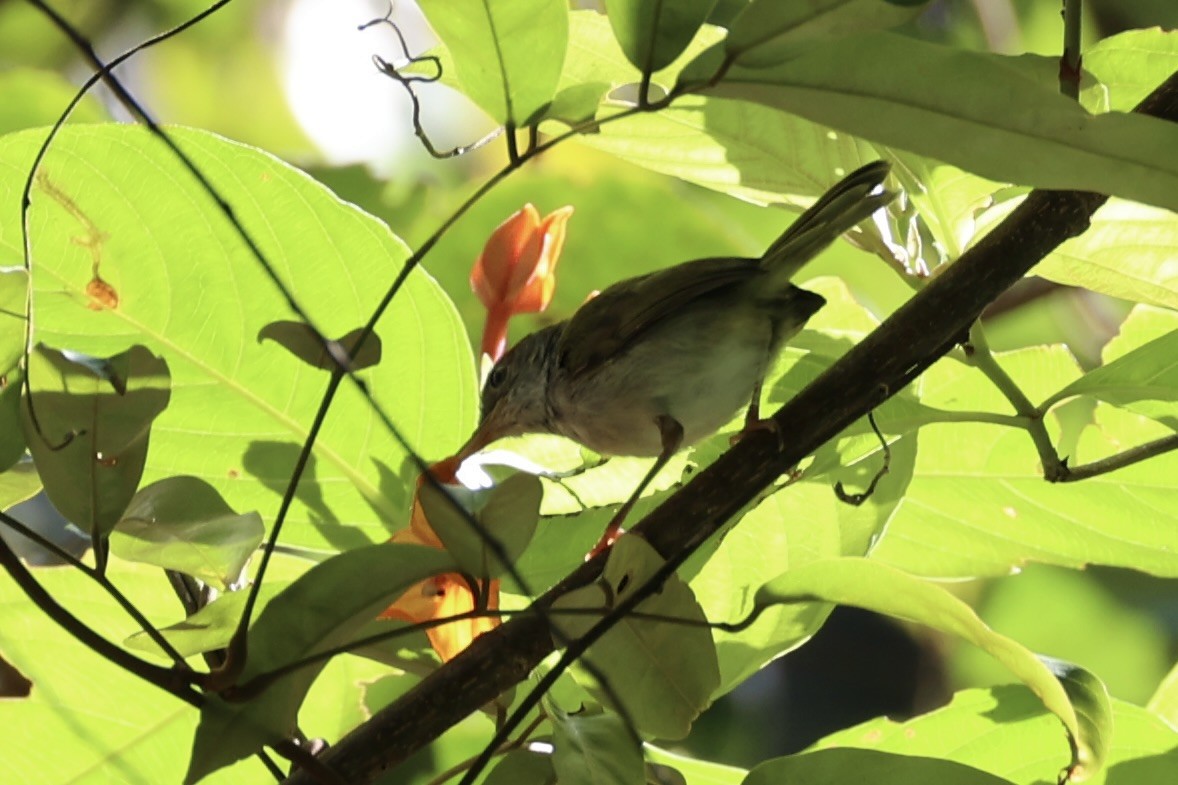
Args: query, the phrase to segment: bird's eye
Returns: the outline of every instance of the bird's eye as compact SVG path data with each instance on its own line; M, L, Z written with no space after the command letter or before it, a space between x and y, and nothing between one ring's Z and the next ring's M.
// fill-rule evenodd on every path
M504 381L506 374L506 369L501 365L500 365L493 368L487 378L486 385L489 388L494 388L499 386Z

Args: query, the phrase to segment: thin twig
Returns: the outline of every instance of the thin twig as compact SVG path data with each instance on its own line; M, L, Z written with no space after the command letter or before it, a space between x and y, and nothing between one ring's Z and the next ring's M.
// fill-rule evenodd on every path
M1064 42L1063 51L1060 59L1058 76L1061 94L1076 100L1079 98L1082 69L1081 39L1082 33L1082 0L1063 0Z
M1178 449L1178 434L1172 434L1137 446L1099 460L1073 467L1067 466L1066 461L1061 463L1061 472L1056 476L1048 479L1053 482L1070 482L1083 480L1120 469L1173 450Z
M1045 478L1052 483L1059 480L1064 467L1047 431L1042 410L1035 406L1016 383L995 359L986 339L983 326L979 320L970 328L969 341L965 354L966 362L979 369L994 385L1010 403L1020 417L1024 419L1023 426L1030 436L1038 453Z

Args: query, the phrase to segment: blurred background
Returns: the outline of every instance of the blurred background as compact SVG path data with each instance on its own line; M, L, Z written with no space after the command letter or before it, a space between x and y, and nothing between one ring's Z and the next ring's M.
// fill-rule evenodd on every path
M134 58L118 74L149 111L162 122L199 126L267 150L305 169L345 199L380 217L411 247L425 239L468 193L502 162L496 144L466 156L437 162L426 155L411 133L408 102L400 86L378 73L370 58L399 59L399 47L389 27L357 28L389 11L381 0L237 0L179 37ZM781 229L785 215L640 169L580 145L563 145L511 178L467 214L432 253L425 267L445 286L477 341L483 312L465 280L488 232L527 201L545 214L567 203L576 206L560 270L557 300L543 319L562 319L593 290L619 278L695 257L727 254L756 255ZM802 748L826 733L881 714L902 717L937 707L961 686L982 686L1006 680L1005 672L969 647L859 611L839 609L812 642L769 667L703 716L684 748L738 766ZM1039 652L1076 662L1099 673L1115 696L1138 704L1145 702L1178 654L1178 585L1125 571L1098 569L1079 572L1030 565L1013 579L956 586L990 625ZM0 133L51 123L90 70L67 41L23 2L0 2ZM1030 278L990 310L990 332L995 350L1063 341L1088 368L1129 309L1126 303ZM908 32L915 36L1004 53L1057 54L1063 34L1058 3L1039 0L948 0L934 3ZM106 59L208 7L192 0L57 0L53 5L90 37ZM444 85L427 85L420 90L424 124L439 148L470 143L493 129L489 119ZM1088 43L1130 27L1178 27L1178 4L1170 0L1088 0L1085 27ZM432 35L413 3L401 0L392 13L416 55L433 45ZM126 119L126 112L101 89L78 111L77 120ZM32 83L58 85L59 101L21 102L22 91ZM0 662L0 694L18 694L24 685ZM720 23L739 9L742 0L720 0L714 15ZM517 319L516 335L536 328L536 320ZM815 266L835 265L843 248Z

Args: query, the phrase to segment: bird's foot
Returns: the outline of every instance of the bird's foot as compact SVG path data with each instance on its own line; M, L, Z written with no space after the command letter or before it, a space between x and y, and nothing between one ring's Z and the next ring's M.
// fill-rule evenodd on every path
M776 436L779 450L783 450L785 446L785 437L776 421L771 418L753 418L747 419L742 429L731 437L729 441L731 446L735 445L744 438L752 433L760 431L768 431L772 433Z

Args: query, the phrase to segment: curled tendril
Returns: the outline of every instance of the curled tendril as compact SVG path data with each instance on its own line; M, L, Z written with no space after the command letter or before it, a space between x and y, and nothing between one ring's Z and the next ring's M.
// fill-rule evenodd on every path
M391 78L403 87L411 102L412 107L411 120L415 134L431 157L438 159L446 159L460 156L478 149L502 134L504 129L500 127L473 143L456 147L449 150L439 150L430 139L421 122L421 103L413 84L431 84L439 81L444 73L441 59L435 55L411 55L408 44L399 26L392 19L393 7L391 3L384 17L372 20L359 26L358 30L363 31L378 25L387 25L395 32L402 54L394 61L387 60L378 55L373 55L373 62L379 72ZM407 74L402 72L405 67L427 64L435 71L431 74Z

